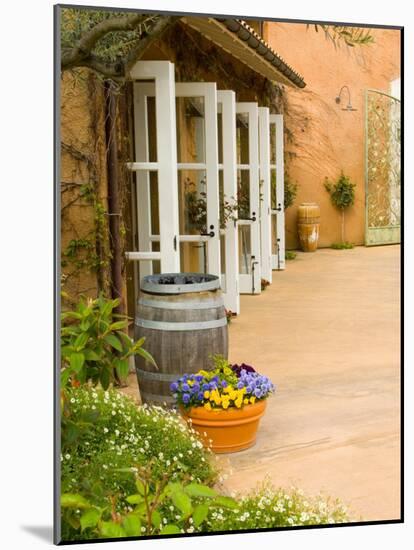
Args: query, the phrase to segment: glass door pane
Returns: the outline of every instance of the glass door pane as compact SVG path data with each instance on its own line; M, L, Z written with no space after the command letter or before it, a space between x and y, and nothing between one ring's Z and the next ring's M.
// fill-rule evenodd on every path
M235 93L230 90L217 91L218 105L217 124L218 128L219 178L220 237L220 259L221 283L225 307L230 311L236 314L240 313L240 304L238 268L238 250L237 205L235 201L237 194L237 163L236 110Z
M239 275L240 293L252 293L259 294L261 290L260 280L261 276L261 267L260 262L261 258L260 227L260 191L259 168L259 141L258 108L257 103L236 103L237 168L238 196L238 231Z
M270 154L271 162L270 166L271 170L271 204L272 226L272 269L283 270L285 267L285 225L284 202L284 161L283 157L284 153L283 134L283 115L270 115Z
M219 216L217 113L217 95L215 83L176 83L177 141L179 218L181 262L181 268L198 272L206 272L220 276L220 239Z

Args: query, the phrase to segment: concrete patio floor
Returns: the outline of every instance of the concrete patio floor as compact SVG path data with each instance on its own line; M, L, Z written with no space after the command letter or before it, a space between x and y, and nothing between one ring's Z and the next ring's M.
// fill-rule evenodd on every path
M230 325L230 361L253 364L261 372L269 376L277 386L277 393L269 400L266 413L261 422L256 446L243 452L220 456L220 462L231 471L224 485L231 491L245 491L254 487L266 477L276 486L288 487L293 484L311 495L320 491L342 500L351 508L354 519L373 520L398 519L400 515L400 443L399 436L400 396L400 336L399 245L338 251L323 248L315 253L299 253L296 259L287 263L286 272L273 272L273 284L259 296L241 296L241 314Z

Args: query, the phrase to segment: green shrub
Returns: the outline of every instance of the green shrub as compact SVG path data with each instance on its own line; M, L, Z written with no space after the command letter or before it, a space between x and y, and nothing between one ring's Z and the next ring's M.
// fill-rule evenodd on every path
M283 207L285 211L294 204L298 191L298 184L292 181L288 172L285 171L284 178L284 203ZM276 197L276 188L277 184L276 179L276 171L272 170L271 181L271 208L274 209L278 208Z
M288 172L285 172L284 183L284 208L285 210L294 204L298 191L298 184L291 181L290 177Z
M289 491L282 489L274 489L269 482L265 482L260 488L245 496L238 496L238 508L233 510L223 508L210 514L205 526L206 530L215 532L220 531L286 527L304 525L312 525L342 523L349 521L348 511L340 502L320 495L315 497L308 497L300 490L293 488Z
M162 480L167 470L171 481L179 481L185 479L190 482L213 484L218 475L212 452L204 447L194 431L185 424L177 413L157 407L138 406L128 397L114 390L104 390L86 387L65 390L62 397L62 442L61 465L61 493L80 494L96 507L107 507L109 495L115 499L117 512L125 513L129 510L126 497L136 491L134 480L127 468L144 466L151 460L153 481ZM64 522L63 527L66 540L76 535L70 523Z
M331 248L336 250L349 249L353 249L354 247L355 246L351 243L346 241L345 242L335 243L334 242L331 246Z
M285 253L285 259L288 260L293 260L297 257L297 253L293 251L286 250Z
M64 520L89 538L100 538L151 535L167 535L193 532L197 530L201 530L211 510L222 509L237 509L237 502L230 497L220 495L217 491L205 485L197 483L175 482L170 482L170 474L167 468L161 481L154 481L154 475L152 470L153 460L145 466L126 470L135 478L136 489L134 494L128 496L126 500L130 507L126 513L117 513L112 496L108 500L108 505L104 507L98 507L90 502L81 494L71 494L65 493L61 495L61 504Z
M124 331L128 324L128 318L123 315L114 314L113 310L119 305L119 300L110 300L101 295L96 300L81 297L74 311L62 312L61 341L62 366L61 379L62 387L69 383L83 383L90 381L94 384L100 383L105 390L114 379L115 370L120 379L126 379L129 369L129 357L138 354L142 356L151 363L155 364L152 356L142 348L144 337L135 343Z

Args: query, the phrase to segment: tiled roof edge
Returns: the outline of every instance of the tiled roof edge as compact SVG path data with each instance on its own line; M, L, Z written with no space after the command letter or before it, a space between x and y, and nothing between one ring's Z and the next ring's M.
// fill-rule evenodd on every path
M282 74L298 87L303 89L306 85L306 84L302 76L291 67L264 41L262 37L255 32L245 21L238 19L214 18L225 26L228 30L237 35L239 39L247 43L249 47L256 51L256 53L262 56Z

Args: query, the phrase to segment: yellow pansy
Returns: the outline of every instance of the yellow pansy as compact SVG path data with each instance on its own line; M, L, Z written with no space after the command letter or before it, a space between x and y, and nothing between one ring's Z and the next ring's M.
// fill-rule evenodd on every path
M254 396L250 397L250 403L253 404L255 403L256 399L256 398L257 397Z
M239 408L241 407L243 400L243 398L242 394L239 394L239 395L235 401L235 403L234 401L236 407Z
M221 397L217 389L216 389L210 392L210 401L214 401L218 406L221 402Z
M204 404L204 407L205 409L210 411L212 408L210 402L208 402Z
M227 409L229 406L229 400L224 398L224 396L222 400L222 405L223 409Z
M244 402L245 405L248 405L249 403L249 399L247 398L245 398L243 402Z
M205 399L208 399L210 397L210 393L209 391L205 391L204 394L203 393Z

